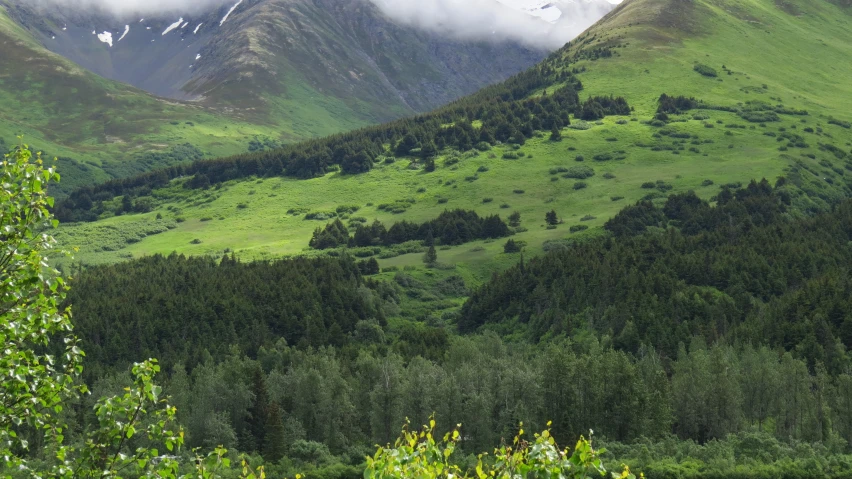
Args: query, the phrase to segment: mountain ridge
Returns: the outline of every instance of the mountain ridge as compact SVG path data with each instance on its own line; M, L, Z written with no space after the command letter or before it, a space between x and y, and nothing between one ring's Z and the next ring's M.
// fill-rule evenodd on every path
M273 145L327 135L422 111L504 78L545 55L519 46L439 39L433 34L390 22L361 0L331 1L252 0L241 3L222 26L230 35L205 37L204 23L219 25L230 6L182 18L184 22L170 29L178 17L136 19L123 39L125 21L106 20L106 13L82 14L71 9L55 9L50 16L39 16L39 9L17 0L2 0L0 33L7 48L0 62L0 78L8 79L0 88L9 112L31 110L24 127L8 115L0 121L0 137L9 145L22 133L26 142L59 158L67 177L56 193L61 196L77 187L173 164L182 158L175 147L189 143L202 156L213 157L238 153L255 144ZM125 67L129 76L142 69L163 81L161 94L183 89L190 63L197 67L198 74L189 84L190 102L149 95L142 90L98 77L43 46L60 46L94 62L106 54L119 54L114 63ZM150 45L168 45L164 53L179 52L168 63L139 52ZM112 48L100 38L109 22ZM39 98L49 109L38 107L24 98Z
M309 84L346 102L352 97L369 100L377 118L387 120L399 115L393 109L411 113L433 109L475 89L477 85L501 79L541 59L545 54L510 42L477 42L439 39L433 34L399 26L382 15L374 5L363 0L305 2L288 0L249 0L233 4L234 12L226 5L189 15L180 15L178 23L169 15L150 15L137 21L135 16L110 17L102 14L89 17L70 7L42 11L10 2L19 21L40 36L45 46L105 77L128 83L160 96L183 100L197 100L209 106L225 104L232 108L248 110L265 106L258 96L286 94L287 88L274 78L304 73ZM422 82L413 84L410 78L396 78L404 72L406 58L414 59L421 68ZM114 26L106 30L112 46L98 38L104 24ZM376 98L382 98L388 105L376 105ZM371 98L364 98L360 90L368 91ZM479 57L490 61L470 62ZM462 74L469 69L474 75Z

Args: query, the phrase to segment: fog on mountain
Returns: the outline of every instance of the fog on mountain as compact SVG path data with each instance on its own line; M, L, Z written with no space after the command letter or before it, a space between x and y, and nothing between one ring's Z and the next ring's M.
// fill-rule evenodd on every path
M454 38L497 41L517 41L534 48L557 49L590 26L612 8L613 2L609 0L592 0L544 2L533 0L515 0L511 1L489 0L357 0L375 4L383 13L400 23L443 34ZM97 9L116 15L145 15L175 13L188 13L236 4L237 0L34 0L39 3L83 9ZM550 15L542 19L533 12L543 7L548 8Z

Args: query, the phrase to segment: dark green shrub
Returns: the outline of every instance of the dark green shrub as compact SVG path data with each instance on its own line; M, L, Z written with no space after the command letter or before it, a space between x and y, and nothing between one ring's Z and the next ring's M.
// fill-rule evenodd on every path
M517 242L512 239L509 239L504 246L504 253L507 254L516 253L521 251L521 247Z
M716 70L706 65L698 63L694 66L694 70L700 74L707 77L717 77L718 75Z
M592 168L584 165L578 165L566 169L565 173L562 175L564 178L575 179L586 179L594 176L595 172Z

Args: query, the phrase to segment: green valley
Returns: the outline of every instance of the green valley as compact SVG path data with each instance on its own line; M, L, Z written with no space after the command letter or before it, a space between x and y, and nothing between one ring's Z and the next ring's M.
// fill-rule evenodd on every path
M74 180L55 203L47 197L58 177L31 160L28 149L14 148L0 170L0 332L10 352L0 359L0 453L0 474L16 478L45 469L60 477L118 477L366 479L548 478L681 479L849 479L852 468L852 84L852 4L847 0L625 0L594 26L529 69L431 111L378 124L344 124L350 117L333 108L319 108L339 123L313 118L327 136L279 142L293 131L274 122L245 149L213 158L200 137L161 140L170 153L142 160L145 166L91 185ZM177 129L202 128L205 121L180 118L186 108L207 111L199 104L168 101ZM255 0L246 5L311 9L327 1ZM514 2L543 16L567 2ZM219 132L243 131L240 121L210 115ZM32 121L22 102L8 116L24 124ZM66 115L46 109L38 114L56 121ZM303 97L289 107L315 111ZM105 88L125 87L79 74ZM153 99L126 87L126 98ZM343 12L359 10L355 1L340 3ZM254 94L229 83L235 97Z

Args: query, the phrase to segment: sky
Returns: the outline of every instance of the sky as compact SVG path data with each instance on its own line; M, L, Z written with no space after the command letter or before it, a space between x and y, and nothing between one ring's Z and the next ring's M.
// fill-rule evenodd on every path
M379 0L369 0L395 21L456 38L499 41L509 40L518 41L532 47L554 49L559 47L576 36L595 22L610 8L607 3L617 3L622 0ZM236 0L39 0L79 6L83 8L99 7L118 14L136 13L143 14L178 12L186 13L210 7L236 4ZM553 24L506 6L540 6L551 2L562 11L561 18Z

